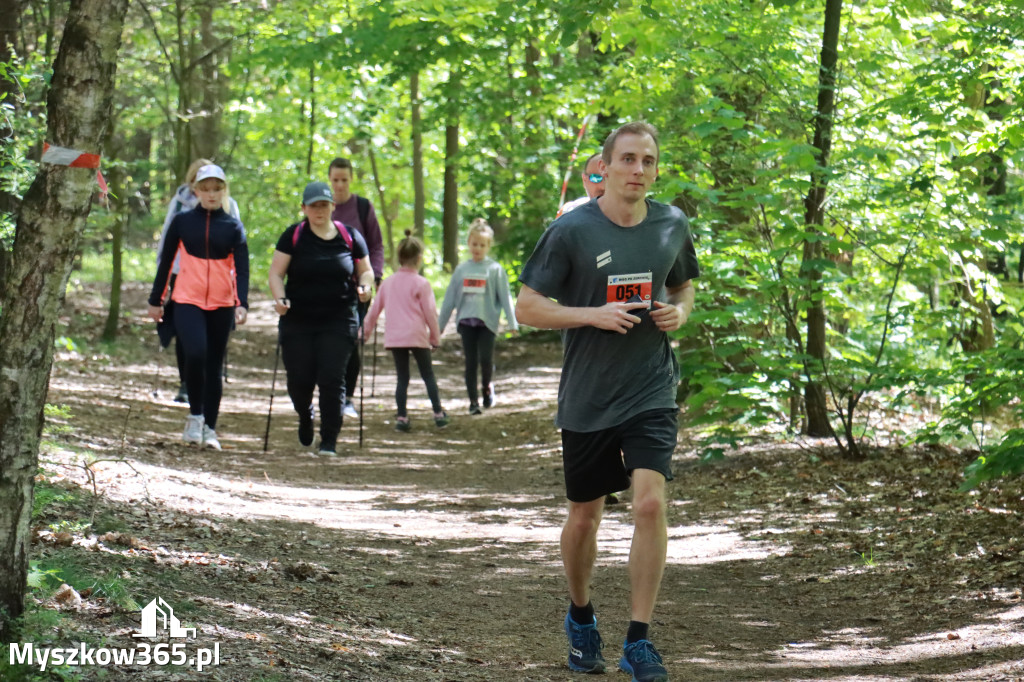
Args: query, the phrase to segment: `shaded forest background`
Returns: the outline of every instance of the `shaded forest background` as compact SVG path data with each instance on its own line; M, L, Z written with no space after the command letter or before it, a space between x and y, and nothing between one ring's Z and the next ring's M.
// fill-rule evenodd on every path
M679 205L691 217L703 268L696 312L677 340L689 421L702 427L701 453L710 459L727 453L752 432L832 437L841 456L861 457L869 446L938 442L977 452L965 485L1024 470L1021 250L1024 53L1024 16L1009 3L924 1L859 3L614 1L520 2L421 0L220 3L207 0L135 1L129 9L102 169L112 191L108 202L96 198L82 250L82 272L102 272L114 290L104 337L113 341L133 311L120 308L121 282L151 277L155 239L169 200L193 157L207 156L226 168L249 236L255 286L261 287L277 235L298 215L298 192L309 179L323 179L333 156L349 156L357 168L355 190L376 202L389 255L404 229L412 229L429 243L428 273L442 286L471 219L484 215L497 230L496 254L514 278L555 209L582 123L589 121L578 150L585 159L621 121L643 118L662 130L658 199ZM3 18L0 243L9 250L20 198L35 174L44 135L50 72L68 8L65 0L0 0ZM567 199L583 193L574 166Z

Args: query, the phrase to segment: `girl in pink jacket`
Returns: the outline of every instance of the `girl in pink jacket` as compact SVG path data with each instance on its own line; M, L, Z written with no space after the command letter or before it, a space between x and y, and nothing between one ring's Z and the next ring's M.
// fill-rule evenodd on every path
M396 395L397 417L395 427L396 431L407 432L412 429L406 409L408 385L410 378L409 355L414 357L431 403L435 425L439 428L447 426L451 421L441 405L437 384L432 369L431 349L439 346L440 340L435 299L429 282L418 274L425 246L406 229L406 238L401 241L398 248L400 269L383 281L364 322L363 339L368 338L373 333L379 314L386 310L385 321L384 348L391 350L395 362L397 378Z

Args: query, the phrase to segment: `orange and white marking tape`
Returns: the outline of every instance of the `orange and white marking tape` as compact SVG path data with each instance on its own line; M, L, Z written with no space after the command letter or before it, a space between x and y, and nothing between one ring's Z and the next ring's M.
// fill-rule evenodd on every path
M56 165L61 165L78 168L99 168L100 164L100 155L82 152L72 149L54 146L44 142L43 152L41 162Z
M43 151L40 162L55 165L61 165L76 168L91 168L96 169L97 181L101 191L101 195L105 198L108 191L108 186L99 169L101 156L99 155L56 146L44 142Z

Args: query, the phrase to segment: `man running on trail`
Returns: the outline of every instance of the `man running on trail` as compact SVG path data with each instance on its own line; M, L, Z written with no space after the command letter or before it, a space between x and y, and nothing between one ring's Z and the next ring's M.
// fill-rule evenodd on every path
M665 482L672 478L671 459L676 442L678 409L675 400L679 370L667 335L685 323L695 304L691 280L700 274L688 222L680 209L645 198L657 175L659 152L656 128L640 121L617 128L605 141L600 165L606 187L604 195L558 218L543 234L519 278L523 286L517 302L517 318L522 325L563 330L564 355L556 421L562 432L564 470L569 514L561 534L561 551L571 602L563 625L569 640L569 666L573 671L597 673L606 669L589 587L597 552L597 534L607 494L633 487L634 530L629 561L632 613L618 667L632 674L633 682L666 682L669 675L647 635L665 566L667 543Z

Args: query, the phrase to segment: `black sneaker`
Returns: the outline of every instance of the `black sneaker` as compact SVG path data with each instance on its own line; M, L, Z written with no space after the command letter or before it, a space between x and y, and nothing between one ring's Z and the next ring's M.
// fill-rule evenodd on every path
M494 395L494 391L492 386L486 386L483 390L483 395L482 402L484 408L489 408L493 406Z
M312 444L314 436L314 427L313 423L314 415L314 408L311 404L308 409L300 411L299 416L298 438L300 443L304 446L308 446Z
M469 415L481 415L482 411L480 407L477 403L472 403L469 408Z
M188 396L187 389L185 383L181 383L178 391L173 401L177 403L188 403Z
M669 682L669 677L667 671L662 662L661 656L650 641L644 639L630 644L624 643L623 654L619 663L619 669L632 674L632 682Z
M569 641L568 667L573 671L588 673L605 673L606 664L601 652L603 644L596 625L596 617L590 625L581 625L575 622L567 612L564 623L564 628Z
M434 418L435 426L438 428L444 428L450 423L450 419L446 412L442 411L439 413L435 413Z
M407 417L397 417L395 424L395 430L401 432L411 432L411 423Z

